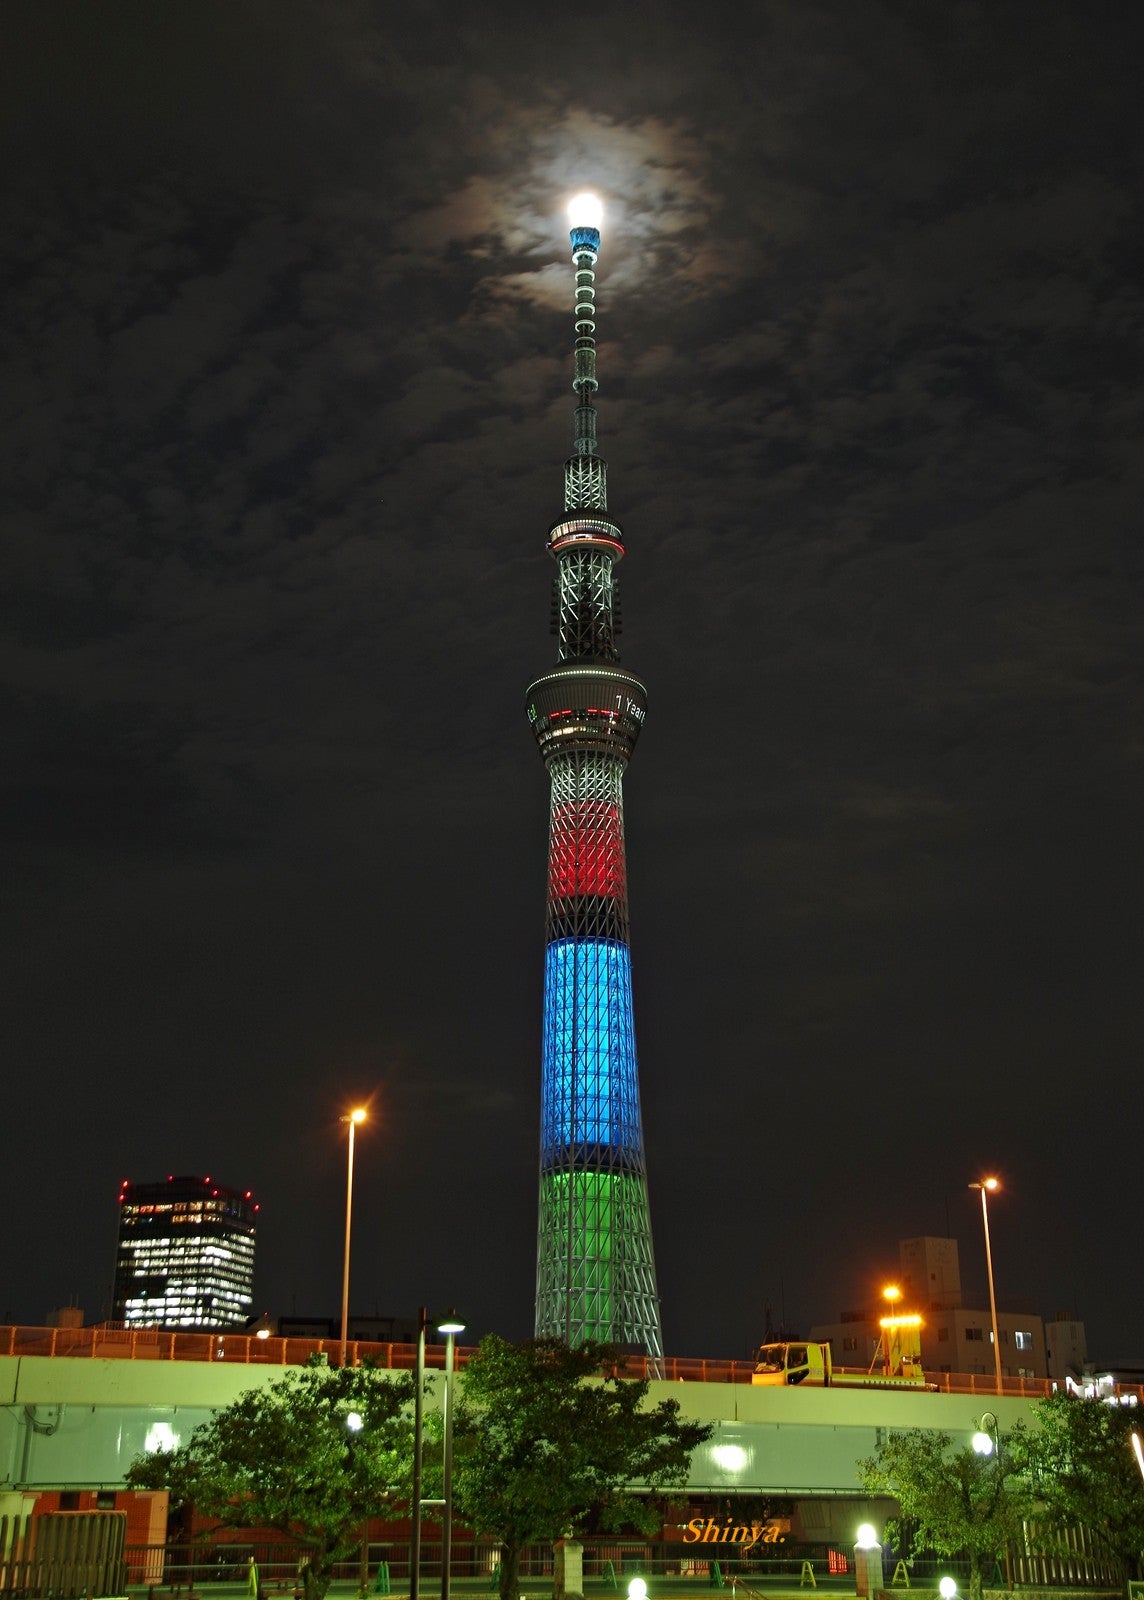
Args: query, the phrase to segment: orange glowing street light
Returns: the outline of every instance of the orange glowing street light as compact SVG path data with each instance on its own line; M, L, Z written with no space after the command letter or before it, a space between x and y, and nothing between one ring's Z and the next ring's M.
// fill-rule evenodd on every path
M347 1174L343 1271L340 1330L340 1365L344 1367L346 1362L348 1317L353 1175L355 1135L356 1127L367 1120L367 1110L359 1106L340 1119L348 1128Z
M980 1190L981 1199L988 1284L991 1314L991 1326L994 1354L996 1393L1002 1395L1002 1378L998 1326L988 1219L987 1194L999 1191L1001 1187L1000 1181L993 1175L969 1184L968 1188Z

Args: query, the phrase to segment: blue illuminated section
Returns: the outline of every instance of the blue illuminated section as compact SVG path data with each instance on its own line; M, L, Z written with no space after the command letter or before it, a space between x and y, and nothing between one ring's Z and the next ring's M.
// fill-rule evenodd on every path
M580 225L570 229L570 237L573 253L586 248L598 255L600 249L601 237L600 231L597 227Z
M629 949L616 940L567 938L551 942L546 951L543 1025L542 1160L563 1156L570 1146L607 1146L636 1153L642 1148L641 1138Z

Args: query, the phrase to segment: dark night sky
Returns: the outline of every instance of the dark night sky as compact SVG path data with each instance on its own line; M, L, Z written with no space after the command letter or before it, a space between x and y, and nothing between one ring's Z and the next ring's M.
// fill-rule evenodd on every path
M980 1212L968 1180L995 1166L1006 1186L991 1208L1000 1306L1080 1315L1098 1360L1144 1351L1138 1271L1142 872L1142 245L1137 6L1044 0L782 0L553 5L256 0L172 4L11 2L1 24L5 292L3 410L4 1067L0 1319L34 1323L69 1298L101 1315L113 1265L118 1180L206 1171L262 1200L256 1310L334 1313L339 1295L346 1107L371 1095L377 1119L358 1144L353 1304L365 1312L458 1304L475 1331L531 1332L547 785L523 715L525 683L552 660L545 544L572 439L570 276L563 204L592 185L608 203L599 273L601 443L626 538L624 661L650 685L649 721L625 785L640 1065L665 1341L670 1354L744 1355L762 1334L766 1304L802 1328L870 1298L905 1235L955 1233L970 1299L985 1299Z

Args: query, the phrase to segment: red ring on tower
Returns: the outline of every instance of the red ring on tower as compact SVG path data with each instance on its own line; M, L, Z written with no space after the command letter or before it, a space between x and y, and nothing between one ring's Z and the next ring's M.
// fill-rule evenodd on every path
M580 515L560 519L550 527L547 550L554 555L570 547L595 547L611 551L618 561L627 553L619 526L612 519Z

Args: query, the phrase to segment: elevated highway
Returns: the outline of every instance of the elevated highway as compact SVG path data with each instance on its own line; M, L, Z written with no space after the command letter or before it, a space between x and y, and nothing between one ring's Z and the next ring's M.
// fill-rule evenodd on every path
M0 1489L119 1489L132 1458L146 1450L174 1447L244 1391L276 1382L286 1365L300 1364L323 1347L310 1341L205 1336L124 1334L102 1329L58 1330L0 1329ZM1024 1393L993 1394L992 1379L965 1377L962 1393L859 1388L752 1387L748 1362L665 1362L665 1377L652 1380L650 1399L674 1398L687 1418L713 1424L712 1437L693 1456L690 1487L695 1496L779 1495L811 1499L858 1496L856 1462L874 1451L890 1430L925 1427L968 1439L986 1409L995 1414L1002 1430L1030 1420L1045 1385L1023 1382ZM386 1370L410 1370L416 1357L412 1346L351 1346L351 1357L372 1357ZM440 1373L429 1370L430 1381L440 1386ZM430 1349L430 1368L442 1354Z

